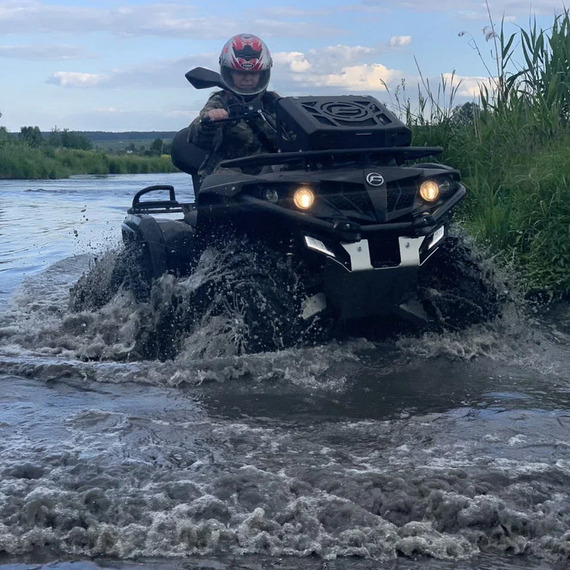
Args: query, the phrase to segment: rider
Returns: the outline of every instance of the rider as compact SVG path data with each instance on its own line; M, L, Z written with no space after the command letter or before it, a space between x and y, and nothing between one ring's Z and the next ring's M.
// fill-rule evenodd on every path
M208 153L198 172L201 178L213 172L221 161L275 150L276 137L275 122L275 103L279 97L275 92L267 91L273 61L269 51L263 40L254 35L248 34L239 34L229 39L224 46L219 59L221 79L225 88L212 94L197 118L190 124L188 140ZM252 116L234 121L218 121L247 113L253 112ZM263 113L254 113L261 109Z

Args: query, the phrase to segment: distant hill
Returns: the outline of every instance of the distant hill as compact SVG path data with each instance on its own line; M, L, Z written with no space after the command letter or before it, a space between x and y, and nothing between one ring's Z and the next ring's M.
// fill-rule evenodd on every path
M94 131L73 131L88 138L93 142L104 141L131 140L150 140L151 142L157 138L166 139L172 139L175 135L177 131L136 131L116 132Z
M117 132L95 131L71 131L86 137L92 144L95 149L100 149L106 151L116 151L126 150L130 147L139 150L143 147L148 150L155 139L162 139L166 146L169 146L177 132L178 131L155 131L143 132L135 131ZM41 135L46 139L50 136L51 132L42 132ZM10 136L18 137L19 133L11 131Z
M154 140L161 139L166 145L171 143L177 131L159 131L141 132L137 131L117 132L93 131L73 131L84 136L90 140L94 148L99 148L103 150L112 150L114 151L125 150L132 145L138 149L143 146L148 149Z

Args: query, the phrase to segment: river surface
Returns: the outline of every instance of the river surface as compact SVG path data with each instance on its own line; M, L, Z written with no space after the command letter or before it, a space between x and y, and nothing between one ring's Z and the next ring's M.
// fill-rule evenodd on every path
M18 569L178 568L387 569L568 568L570 555L570 330L567 304L544 314L506 306L502 319L451 333L412 335L386 339L361 336L316 346L243 356L219 349L214 339L194 334L173 361L130 360L128 338L141 313L134 299L120 294L101 309L74 313L69 310L69 290L84 272L120 242L120 224L135 191L149 184L172 183L183 200L192 197L186 174L128 176L76 177L61 181L0 181L0 567Z

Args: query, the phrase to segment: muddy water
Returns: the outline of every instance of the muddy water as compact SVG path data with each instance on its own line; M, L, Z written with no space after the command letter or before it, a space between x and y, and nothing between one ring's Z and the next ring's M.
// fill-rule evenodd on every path
M522 314L511 306L500 321L445 335L402 336L388 339L358 337L317 346L240 357L219 349L224 333L215 329L191 334L175 361L129 361L129 339L141 307L127 294L117 296L103 310L77 315L68 311L69 289L92 262L119 241L119 225L133 192L146 184L169 183L187 193L186 177L179 175L131 177L78 178L67 181L0 182L0 567L11 568L216 568L566 568L570 557L570 403L568 306L561 306L549 314Z

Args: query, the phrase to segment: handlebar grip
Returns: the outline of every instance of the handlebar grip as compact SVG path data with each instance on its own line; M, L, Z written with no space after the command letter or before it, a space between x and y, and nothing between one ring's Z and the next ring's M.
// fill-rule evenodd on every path
M211 129L215 128L216 125L226 123L230 121L235 120L231 117L228 117L214 120L209 117L210 116L206 116L201 119L200 124L205 127Z
M250 118L259 113L257 111L251 112L247 112L234 115L229 114L227 117L214 120L212 120L209 116L205 116L200 120L200 124L208 128L215 126L214 124L222 124L230 122L234 122Z

